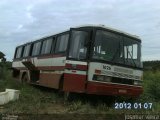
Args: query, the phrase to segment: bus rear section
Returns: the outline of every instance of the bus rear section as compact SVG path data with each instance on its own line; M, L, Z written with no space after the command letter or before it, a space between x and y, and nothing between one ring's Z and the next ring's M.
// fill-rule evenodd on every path
M22 82L26 82L32 84L43 86L51 88L59 89L61 79L63 78L64 69L65 69L66 52L69 36L69 31L64 31L64 32L42 38L38 40L21 45L16 48L15 55L12 66L13 70L13 77Z
M83 93L88 94L104 95L123 96L127 96L134 97L138 96L143 92L142 83L143 82L142 77L143 73L142 69L141 56L141 41L139 38L123 32L102 26L82 26L84 27L73 28L63 33L59 33L55 35L40 40L17 47L15 55L15 58L13 62L14 76L25 81L27 78L28 83L59 89L65 92ZM24 58L26 52L24 52L26 47L29 44L31 48L28 48L28 56ZM49 50L45 42L48 38L51 40ZM35 50L34 49L35 43L41 42L37 46ZM44 49L48 50L47 54L43 54ZM38 51L36 55L33 55L33 51ZM63 36L67 33L67 37ZM60 35L62 39L58 39ZM60 48L59 52L56 51Z

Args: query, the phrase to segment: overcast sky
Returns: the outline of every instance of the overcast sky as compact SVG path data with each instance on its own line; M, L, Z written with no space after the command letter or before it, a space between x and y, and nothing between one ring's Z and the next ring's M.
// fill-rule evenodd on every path
M14 52L16 46L29 41L64 30L74 26L77 26L85 24L103 24L109 27L115 28L132 34L138 35L142 40L142 60L160 60L160 0L0 0L0 51L4 52L8 60L12 60Z

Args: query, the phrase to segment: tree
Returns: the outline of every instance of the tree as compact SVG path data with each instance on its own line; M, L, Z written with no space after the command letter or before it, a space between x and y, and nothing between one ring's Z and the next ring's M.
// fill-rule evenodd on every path
M2 62L5 62L6 61L5 54L0 51L0 58Z
M4 58L5 54L0 51L0 59Z

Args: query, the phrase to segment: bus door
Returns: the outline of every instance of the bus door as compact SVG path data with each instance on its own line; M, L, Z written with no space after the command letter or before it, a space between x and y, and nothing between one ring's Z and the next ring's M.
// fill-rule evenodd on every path
M86 83L87 81L88 63L89 53L88 51L90 42L89 42L91 37L91 33L89 30L85 30L80 28L76 29L74 29L74 28L70 30L70 36L67 53L66 63L64 75L64 80L63 89L64 91L73 92L77 92L81 93L85 92Z

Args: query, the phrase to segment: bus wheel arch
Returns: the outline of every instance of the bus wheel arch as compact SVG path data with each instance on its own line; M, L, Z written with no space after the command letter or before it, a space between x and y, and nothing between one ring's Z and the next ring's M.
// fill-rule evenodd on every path
M21 82L24 83L29 83L29 77L27 73L28 72L24 72L22 73Z
M63 89L64 81L64 74L62 74L62 75L59 82L59 92L63 94L63 97L65 101L69 101L72 100L72 92L68 91L64 91Z

